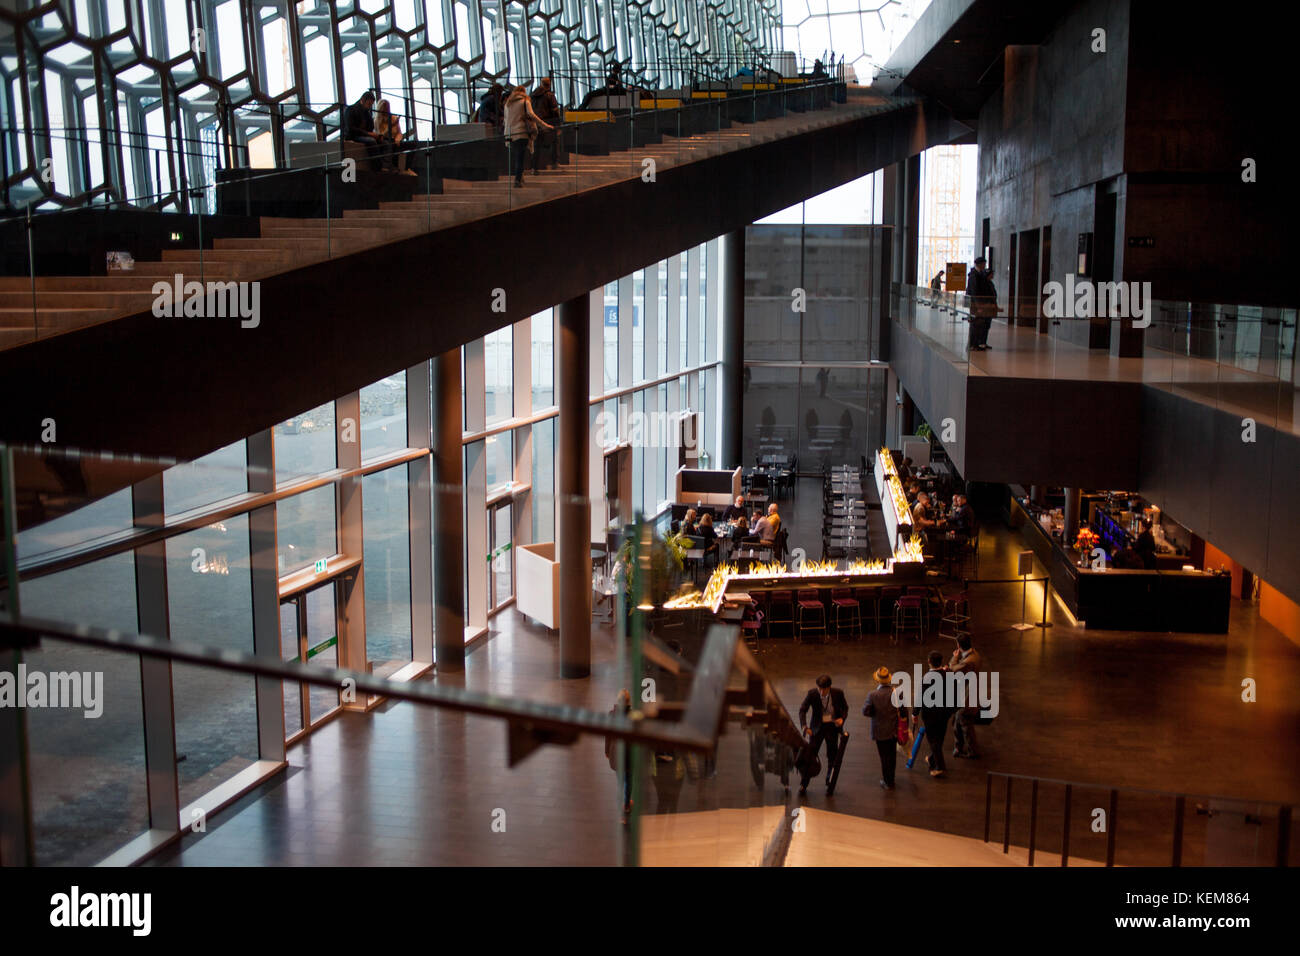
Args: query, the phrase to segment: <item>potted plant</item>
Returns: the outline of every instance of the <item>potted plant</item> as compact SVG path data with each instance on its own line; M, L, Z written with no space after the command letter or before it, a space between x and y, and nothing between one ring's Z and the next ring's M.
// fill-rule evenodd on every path
M616 557L621 569L620 578L627 587L627 593L630 599L649 602L659 607L666 601L684 567L685 554L689 543L683 535L670 533L663 536L652 534L649 557L649 580L642 583L640 562L632 561L632 540L625 540Z

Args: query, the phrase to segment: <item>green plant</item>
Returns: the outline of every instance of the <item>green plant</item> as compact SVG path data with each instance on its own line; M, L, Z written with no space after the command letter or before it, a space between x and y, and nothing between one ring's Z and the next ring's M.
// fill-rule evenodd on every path
M624 582L627 586L629 598L639 601L647 600L656 605L663 605L673 587L677 576L684 570L684 560L689 543L683 535L670 533L664 536L652 535L646 565L649 571L649 581L642 581L642 562L632 560L632 540L626 540L618 551L617 558L621 565Z
M920 424L916 431L917 436L929 439L933 434L932 429L928 422Z

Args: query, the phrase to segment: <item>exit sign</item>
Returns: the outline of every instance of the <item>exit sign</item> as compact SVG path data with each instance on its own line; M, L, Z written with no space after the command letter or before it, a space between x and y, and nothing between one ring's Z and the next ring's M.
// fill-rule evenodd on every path
M315 573L323 573L326 571L327 563L327 559L324 558L316 560L314 568Z
M1155 238L1151 236L1129 236L1127 242L1129 248L1154 248L1155 244Z

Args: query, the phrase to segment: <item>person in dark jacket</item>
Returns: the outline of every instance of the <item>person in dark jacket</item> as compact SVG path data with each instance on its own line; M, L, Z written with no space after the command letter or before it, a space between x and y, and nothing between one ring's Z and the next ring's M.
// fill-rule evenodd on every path
M487 92L481 97L478 113L478 121L494 127L493 133L499 133L504 120L504 109L505 91L501 83L495 81Z
M816 757L824 740L827 754L826 764L828 795L831 791L831 778L843 725L848 713L847 701L842 691L832 687L832 678L828 675L822 675L816 679L816 687L809 690L799 709L800 724L808 743L806 749L811 751L808 757ZM811 775L806 768L801 768L800 796L805 794Z
M1141 559L1144 570L1157 570L1157 565L1156 555L1157 549L1153 534L1151 521L1143 518L1141 531L1134 547Z
M897 757L899 719L907 719L908 713L906 706L895 706L892 698L893 692L892 675L888 668L882 666L873 674L878 686L867 698L863 708L863 715L870 718L870 734L878 749L882 769L881 788L891 792L894 788Z
M985 257L976 257L968 286L968 293L972 300L970 343L970 350L989 350L987 340L993 317L997 311L997 290L986 268L987 263Z
M551 79L547 77L541 80L531 97L534 112L543 121L553 127L559 125L561 118L561 112L555 95L553 91ZM533 174L539 174L544 155L549 156L549 169L558 169L558 141L556 129L543 129L539 131L533 154Z
M344 116L344 139L349 142L359 143L365 146L371 159L372 167L384 169L392 164L392 144L382 140L376 131L372 111L375 101L374 93L367 90L357 102L347 107Z
M927 761L932 777L943 776L946 771L943 749L948 723L952 716L954 709L943 706L928 707L924 705L924 683L918 691L915 703L929 746ZM944 680L943 674L947 672L942 653L935 651L928 656L929 668L927 674L934 673L940 681Z

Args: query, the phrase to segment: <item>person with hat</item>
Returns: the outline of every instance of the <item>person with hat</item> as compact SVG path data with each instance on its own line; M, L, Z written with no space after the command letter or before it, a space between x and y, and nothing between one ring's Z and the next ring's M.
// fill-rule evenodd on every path
M895 706L893 699L892 675L887 667L882 666L873 674L878 687L869 694L863 708L863 715L870 718L870 736L875 742L880 756L882 772L880 786L889 792L894 789L897 754L899 720L908 718L907 706Z
M974 260L974 268L970 277L968 293L972 299L970 341L970 350L989 350L987 340L993 317L997 311L997 291L987 270L987 260L981 255Z
M804 735L808 742L805 747L805 756L810 758L800 766L801 778L800 795L804 795L812 775L809 771L812 761L825 741L827 757L826 763L828 796L832 786L832 775L843 725L848 713L847 700L841 690L832 687L832 676L823 674L817 678L815 688L809 690L799 709L800 722ZM807 721L811 710L811 724Z

